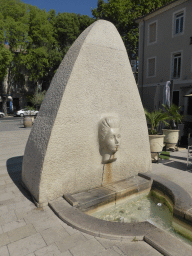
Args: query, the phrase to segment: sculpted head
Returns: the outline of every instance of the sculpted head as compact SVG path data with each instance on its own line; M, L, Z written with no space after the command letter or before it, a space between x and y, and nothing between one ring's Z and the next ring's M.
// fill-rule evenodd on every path
M119 126L119 120L115 117L106 117L102 119L101 120L99 124L99 128L98 132L100 148L100 152L103 158L102 161L103 163L107 163L112 162L116 160L116 158L113 158L114 154L118 151L120 144L120 138L121 138Z

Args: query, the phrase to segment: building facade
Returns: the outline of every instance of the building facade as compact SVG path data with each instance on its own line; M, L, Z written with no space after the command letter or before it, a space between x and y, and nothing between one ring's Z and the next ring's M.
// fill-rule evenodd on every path
M28 102L28 97L26 96L31 96L35 93L35 89L36 87L29 81L27 76L25 76L25 82L23 83L18 82L12 84L8 94L7 103L6 102L7 108L7 113L10 114L16 112L17 110L25 108L26 106L31 104L32 103ZM1 86L0 95L0 111L3 111L3 102L2 97L5 97L7 90L8 85L7 76L5 78L0 85Z
M143 105L146 108L150 111L162 106L163 100L163 90L167 81L172 81L173 87L172 102L177 105L182 107L183 112L187 121L192 122L192 97L183 97L187 94L192 94L192 10L192 0L176 0L178 1L173 1L166 5L142 17L138 18L136 22L139 22L139 64L138 85Z

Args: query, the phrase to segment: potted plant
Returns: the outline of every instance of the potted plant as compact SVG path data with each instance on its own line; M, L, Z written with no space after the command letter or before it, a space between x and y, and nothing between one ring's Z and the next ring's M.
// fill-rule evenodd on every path
M36 111L34 109L34 107L26 106L25 109L26 111L25 112L26 114L24 115L23 122L25 128L27 128L32 127L32 126L34 122L34 115L32 115L32 112Z
M163 129L163 133L165 136L165 137L164 141L166 145L166 149L168 149L174 151L175 151L179 138L179 133L178 124L181 123L183 116L179 113L181 108L181 105L179 108L177 105L173 104L169 107L163 104L162 106L163 106L168 116L169 124Z
M166 125L168 125L167 121L166 123L167 117L167 113L163 112L160 108L160 110L156 110L152 112L148 112L145 108L145 113L146 119L148 123L152 127L148 130L149 132L149 140L151 153L152 161L154 162L158 161L158 156L161 151L162 153L162 151L164 144L164 139L165 135L159 134L158 133L158 129L161 122L165 124Z

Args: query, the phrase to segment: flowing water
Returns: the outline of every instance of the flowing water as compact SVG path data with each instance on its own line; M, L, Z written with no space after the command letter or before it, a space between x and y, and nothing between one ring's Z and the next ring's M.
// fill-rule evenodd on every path
M137 196L128 200L124 202L100 211L92 213L91 215L97 218L102 219L108 221L112 221L130 223L141 222L146 220L161 229L165 230L175 236L179 239L191 245L192 245L192 242L185 238L179 234L173 229L171 224L172 222L172 214L167 206L159 201L159 199L150 196L145 194L143 195Z

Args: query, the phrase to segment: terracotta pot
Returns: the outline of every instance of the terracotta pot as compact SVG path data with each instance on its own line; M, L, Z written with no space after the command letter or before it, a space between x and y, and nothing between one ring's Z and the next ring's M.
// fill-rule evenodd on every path
M158 161L158 154L163 151L162 150L164 146L164 139L165 135L149 135L150 150L151 152L152 161Z
M24 126L25 128L29 128L32 127L32 126L34 122L34 117L32 116L24 116L23 121Z
M179 136L179 130L163 129L163 133L165 136L165 137L164 141L166 145L166 149L170 149L175 150L176 146L177 142L178 144Z

